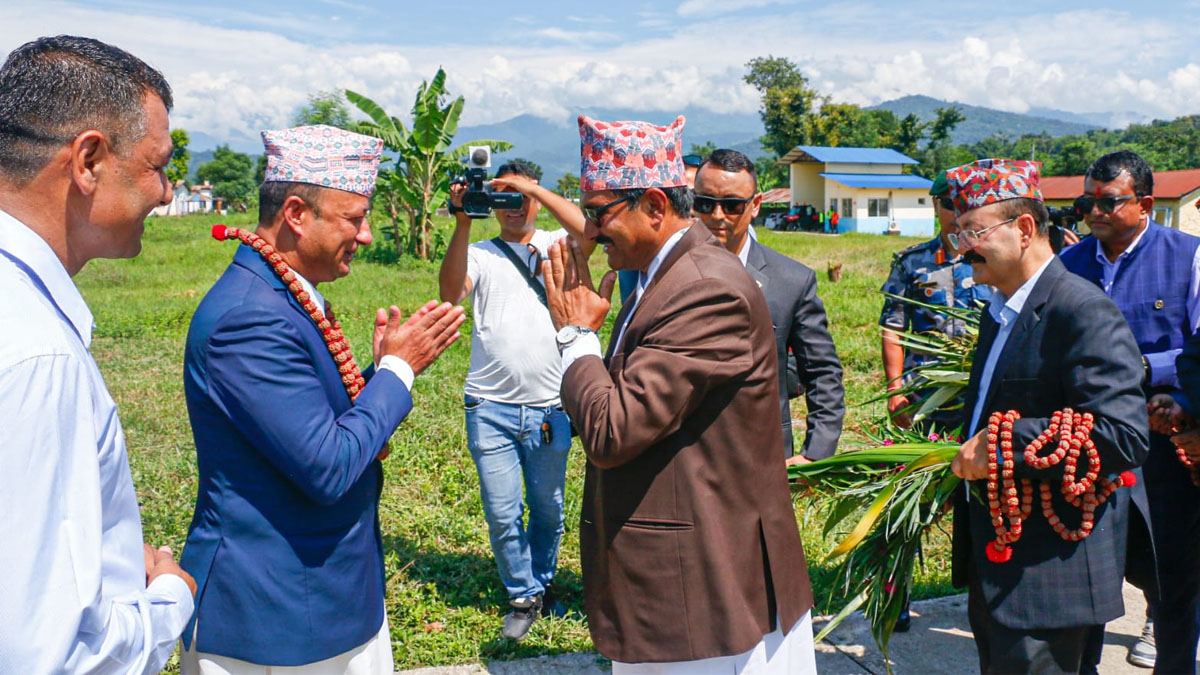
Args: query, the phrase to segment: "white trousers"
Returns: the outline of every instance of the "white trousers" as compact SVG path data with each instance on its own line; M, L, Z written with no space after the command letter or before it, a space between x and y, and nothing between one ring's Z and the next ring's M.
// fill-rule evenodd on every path
M612 675L775 675L816 674L816 668L811 613L807 611L785 636L779 628L763 637L753 649L741 654L685 662L645 663L630 664L612 661Z
M195 632L193 635L192 648L182 652L180 662L182 675L393 675L394 667L388 619L385 615L380 631L366 643L334 657L299 666L267 666L218 655L196 652Z

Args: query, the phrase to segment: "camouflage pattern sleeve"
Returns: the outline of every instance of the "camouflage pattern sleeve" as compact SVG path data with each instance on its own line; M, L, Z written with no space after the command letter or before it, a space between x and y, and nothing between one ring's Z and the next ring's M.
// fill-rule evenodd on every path
M878 325L900 331L905 330L909 324L909 305L889 297L885 297L881 314ZM910 273L902 255L905 251L894 256L890 274L881 288L882 292L905 297L909 282Z

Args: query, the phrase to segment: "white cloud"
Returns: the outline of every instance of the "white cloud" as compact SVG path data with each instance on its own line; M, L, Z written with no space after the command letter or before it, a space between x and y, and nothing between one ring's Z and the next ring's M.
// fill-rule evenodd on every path
M679 16L688 17L703 15L709 15L726 14L749 8L761 7L774 4L787 4L792 0L686 0L677 7L676 12Z
M746 60L769 54L788 57L800 65L813 84L837 100L867 105L913 93L1020 112L1037 105L1076 111L1128 111L1160 117L1200 112L1200 61L1169 19L1142 18L1136 23L1120 12L1072 12L954 25L900 12L870 11L837 5L774 16L768 21L750 16L703 17L704 0L691 0L689 20L646 12L629 17L632 22L671 20L672 26L653 37L618 37L594 30L568 30L538 21L535 41L428 46L364 44L352 40L322 47L280 35L294 18L260 17L251 30L203 25L190 19L150 16L135 9L102 11L64 2L27 3L7 8L0 36L0 54L38 35L61 33L89 34L119 45L164 70L177 95L172 124L215 137L254 143L259 129L282 126L313 91L349 88L369 96L394 115L408 111L418 84L445 65L450 92L467 96L463 125L497 122L525 112L565 122L571 112L586 107L623 107L661 112L663 120L690 104L720 112L752 112L758 109L758 94L742 81ZM348 14L337 30L354 30ZM1062 36L1087 36L1086 45Z

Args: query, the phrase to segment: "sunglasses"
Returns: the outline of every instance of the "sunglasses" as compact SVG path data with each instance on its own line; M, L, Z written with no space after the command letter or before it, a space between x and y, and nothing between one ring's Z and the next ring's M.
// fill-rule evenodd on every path
M634 195L629 194L612 201L598 207L585 207L581 209L587 221L591 221L599 226L600 220L607 211L622 203L628 202L634 199Z
M703 157L698 154L690 154L682 156L682 160L685 166L694 167L699 167L703 161Z
M1136 195L1108 196L1098 198L1085 195L1083 195L1075 199L1074 205L1080 209L1081 213L1086 214L1090 213L1094 207L1098 207L1101 212L1107 214L1112 214L1123 206L1125 202L1136 199Z
M693 208L697 213L706 214L712 214L719 204L723 212L727 215L741 215L745 210L747 206L753 199L753 197L743 199L739 198L716 198L698 195L694 197Z
M953 200L948 197L939 197L938 200L939 207L945 210L954 210L954 205Z

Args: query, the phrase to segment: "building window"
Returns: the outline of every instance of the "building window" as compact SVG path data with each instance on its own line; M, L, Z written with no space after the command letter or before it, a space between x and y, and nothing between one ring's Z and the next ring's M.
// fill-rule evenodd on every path
M1172 209L1165 207L1159 207L1154 209L1153 214L1153 218L1155 222L1161 225L1169 227L1173 227L1172 216Z
M852 200L848 198L844 198L842 201L842 205L841 216L846 217L854 217L853 209Z
M868 217L889 217L889 207L887 198L872 198L868 200Z
M922 197L918 197L918 205L925 205L926 203L926 198Z

